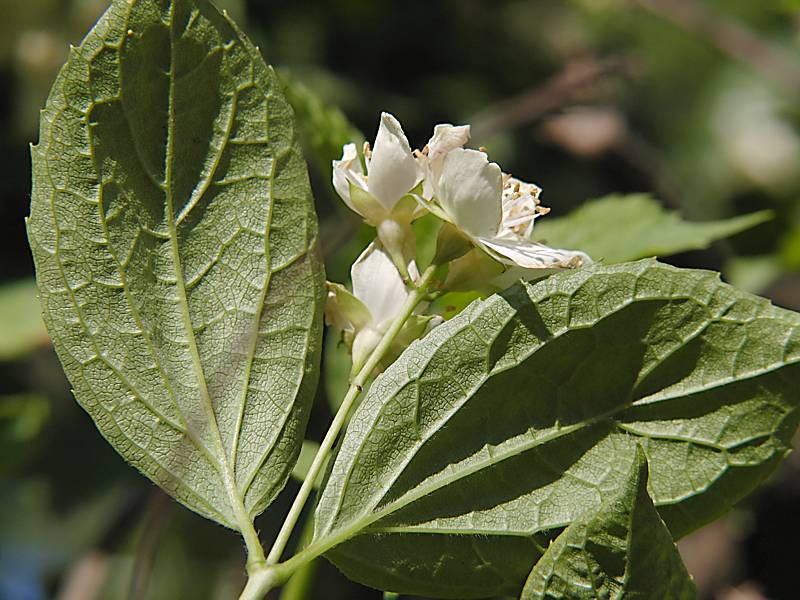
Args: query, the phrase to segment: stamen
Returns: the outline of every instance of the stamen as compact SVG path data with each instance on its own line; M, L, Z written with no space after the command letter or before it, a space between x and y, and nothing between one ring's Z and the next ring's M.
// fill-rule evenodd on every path
M502 198L503 214L502 230L504 235L524 239L529 239L533 229L534 219L550 211L546 207L541 207L539 196L541 189L533 184L527 183L514 178L509 174L503 173L503 194Z

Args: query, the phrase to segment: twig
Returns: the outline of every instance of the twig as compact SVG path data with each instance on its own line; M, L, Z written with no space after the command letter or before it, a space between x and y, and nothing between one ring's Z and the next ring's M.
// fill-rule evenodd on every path
M472 126L471 132L473 140L480 141L506 129L517 127L534 121L546 114L555 110L568 103L575 97L608 76L627 73L631 70L631 62L627 60L615 59L598 60L593 58L585 58L568 62L564 69L542 85L532 88L527 91L485 109L470 119Z

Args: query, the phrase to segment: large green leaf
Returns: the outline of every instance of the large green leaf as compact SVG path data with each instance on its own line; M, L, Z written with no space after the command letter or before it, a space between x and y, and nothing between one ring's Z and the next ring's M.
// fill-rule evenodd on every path
M690 600L697 597L697 591L684 565L668 530L657 512L647 491L648 469L644 453L638 447L631 473L619 491L605 500L598 511L591 511L579 517L556 539L533 569L527 580L520 600L560 600L566 598L577 600L640 598Z
M535 239L545 241L551 246L586 251L592 258L609 263L620 262L655 256L667 256L685 251L707 248L713 241L733 235L771 219L773 214L769 211L761 211L724 220L701 222L683 221L677 213L665 210L659 202L644 193L624 196L614 195L590 201L563 217L545 217L535 227Z
M320 499L312 552L324 552L350 577L374 587L421 595L463 598L518 593L534 562L551 538L625 482L638 443L644 448L651 468L650 492L673 536L680 536L721 514L761 482L785 455L797 424L800 377L800 316L721 283L714 272L678 269L648 260L561 273L535 284L521 284L473 305L411 346L374 384L349 424Z
M39 145L33 148L34 187L29 228L45 320L78 399L104 435L125 458L188 507L227 526L240 528L244 520L264 509L284 485L299 452L317 377L324 275L316 250L317 229L305 164L296 142L292 115L275 76L243 34L205 0L116 0L79 48L73 49L53 88L42 117Z

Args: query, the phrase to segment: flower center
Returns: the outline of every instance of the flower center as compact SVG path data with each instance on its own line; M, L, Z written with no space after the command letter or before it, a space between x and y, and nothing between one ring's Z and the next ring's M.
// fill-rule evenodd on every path
M540 216L548 213L550 209L541 205L539 197L541 190L538 186L518 180L509 174L503 174L502 208L503 212L503 219L501 231L501 236L505 235L525 239L529 239L532 232L535 219Z

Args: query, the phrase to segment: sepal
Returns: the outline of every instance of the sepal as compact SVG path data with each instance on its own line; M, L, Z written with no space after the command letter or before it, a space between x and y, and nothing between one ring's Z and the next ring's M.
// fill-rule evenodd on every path
M369 324L372 318L369 310L366 305L342 285L337 283L327 282L327 297L325 309L325 319L328 324L342 331L361 329Z

